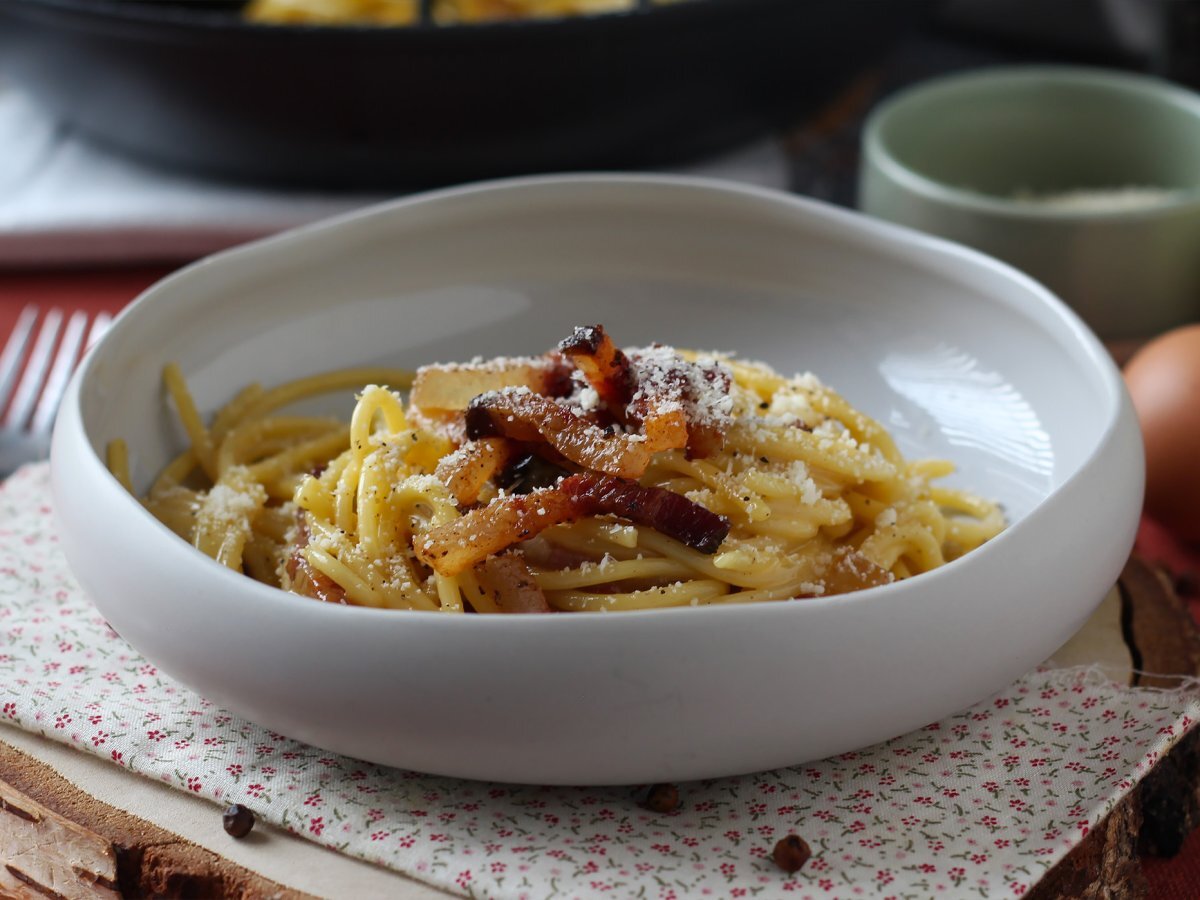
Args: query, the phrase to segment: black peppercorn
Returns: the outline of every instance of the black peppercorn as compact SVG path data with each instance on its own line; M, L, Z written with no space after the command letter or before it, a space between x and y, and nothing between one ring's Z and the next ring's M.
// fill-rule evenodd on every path
M680 801L678 789L675 785L666 783L652 785L639 805L651 811L664 814L672 812L678 809Z
M797 835L791 834L776 843L772 856L773 860L781 869L790 874L794 873L800 870L810 858L812 854L809 845Z
M234 838L244 838L252 829L255 822L255 816L251 810L240 804L233 804L226 809L223 816L223 822L224 830Z

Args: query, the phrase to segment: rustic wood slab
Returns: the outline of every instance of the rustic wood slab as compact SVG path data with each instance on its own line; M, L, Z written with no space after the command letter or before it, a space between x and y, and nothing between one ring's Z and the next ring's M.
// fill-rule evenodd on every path
M120 896L117 889L117 858L111 842L99 835L58 814L0 781L0 846L3 850L3 866L0 870L0 891L6 896L37 896L76 898L94 897L114 900Z
M0 742L0 896L41 900L85 898L278 898L282 900L310 900L310 896L284 887L142 819L96 800L45 764Z

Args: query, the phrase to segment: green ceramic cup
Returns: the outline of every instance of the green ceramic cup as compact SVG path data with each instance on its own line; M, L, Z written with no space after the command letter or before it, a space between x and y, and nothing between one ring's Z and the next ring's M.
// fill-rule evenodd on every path
M1088 68L1042 66L987 69L929 81L896 95L875 109L866 123L859 189L861 209L871 214L969 245L1012 264L1044 283L1077 311L1102 338L1142 337L1200 318L1200 95L1153 78Z

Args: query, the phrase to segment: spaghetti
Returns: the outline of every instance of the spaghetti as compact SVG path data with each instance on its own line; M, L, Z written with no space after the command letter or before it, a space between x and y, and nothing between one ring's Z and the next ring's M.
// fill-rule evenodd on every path
M420 0L251 0L245 10L246 17L254 21L278 24L366 24L384 26L410 25L418 21L420 13ZM431 7L433 20L440 24L587 15L630 10L636 8L636 0L434 0ZM654 0L660 3L672 0Z
M972 494L934 485L954 468L942 460L906 461L884 429L810 374L787 379L765 365L664 347L618 350L600 325L580 329L545 356L425 367L415 373L365 369L319 375L269 390L248 386L205 424L177 367L168 366L163 377L190 446L161 472L143 502L169 528L221 563L274 586L323 601L389 608L481 613L626 610L808 598L863 589L929 571L981 545L1005 527L999 507ZM350 422L285 414L284 407L311 394L361 387ZM128 485L128 458L119 443L108 454L115 473Z

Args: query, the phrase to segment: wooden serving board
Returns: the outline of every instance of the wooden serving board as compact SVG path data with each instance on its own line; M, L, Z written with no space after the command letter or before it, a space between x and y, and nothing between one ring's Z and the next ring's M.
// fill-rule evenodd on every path
M125 897L282 898L294 900L311 896L284 887L149 822L101 802L45 764L0 741L0 897L26 898L30 900Z
M277 883L147 821L99 801L47 765L0 741L0 896L47 898L179 897L304 898L310 896ZM1140 862L1142 854L1173 856L1200 819L1200 730L1192 732L1083 842L1033 888L1028 896L1037 900L1064 897L1078 898L1145 897L1147 889ZM1142 673L1131 676L1134 684L1169 688L1179 686L1179 677L1200 675L1200 635L1165 574L1136 557L1127 564L1112 600L1120 605L1120 634L1113 628L1112 640L1121 644L1121 657Z

